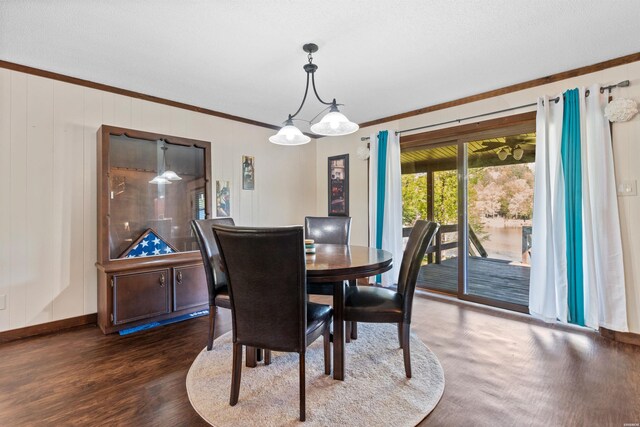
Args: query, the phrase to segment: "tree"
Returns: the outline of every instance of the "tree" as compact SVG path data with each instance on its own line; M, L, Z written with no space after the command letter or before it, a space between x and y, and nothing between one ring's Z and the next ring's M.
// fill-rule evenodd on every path
M423 173L402 175L402 187L403 209L403 225L408 226L412 225L418 219L427 219L427 174Z

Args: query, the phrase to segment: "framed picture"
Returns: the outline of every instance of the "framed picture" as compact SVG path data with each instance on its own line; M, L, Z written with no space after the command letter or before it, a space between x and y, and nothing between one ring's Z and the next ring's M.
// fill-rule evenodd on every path
M349 154L328 157L328 216L349 216L349 208L348 204L349 198L349 176L348 172L349 164Z
M216 180L216 217L227 217L231 216L230 193L230 182L226 181Z
M246 156L242 155L242 190L255 190L255 160L253 156Z

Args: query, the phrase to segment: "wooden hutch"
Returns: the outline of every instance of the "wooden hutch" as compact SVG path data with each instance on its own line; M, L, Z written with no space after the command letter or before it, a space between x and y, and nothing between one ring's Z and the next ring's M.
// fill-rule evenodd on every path
M210 218L211 192L210 142L189 139L103 125L98 131L97 171L98 177L98 262L98 325L105 334L154 321L169 319L208 308L207 284L199 248L191 230L190 220Z

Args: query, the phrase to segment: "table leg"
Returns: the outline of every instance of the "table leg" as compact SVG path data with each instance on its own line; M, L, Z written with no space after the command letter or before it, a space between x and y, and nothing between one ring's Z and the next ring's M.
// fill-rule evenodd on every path
M344 285L342 281L334 282L333 299L333 345L334 379L339 380L344 380L345 349L344 318L343 312L344 310Z

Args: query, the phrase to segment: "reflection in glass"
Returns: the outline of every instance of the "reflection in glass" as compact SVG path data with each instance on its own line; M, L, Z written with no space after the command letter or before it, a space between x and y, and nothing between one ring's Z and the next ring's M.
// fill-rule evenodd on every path
M109 191L109 219L110 259L118 258L150 228L154 230L156 235L178 251L188 251L197 250L197 243L191 234L189 221L195 218L202 219L205 215L205 150L200 148L184 146L163 141L151 141L121 136L112 135L110 140ZM174 175L166 176L161 175L169 172Z

